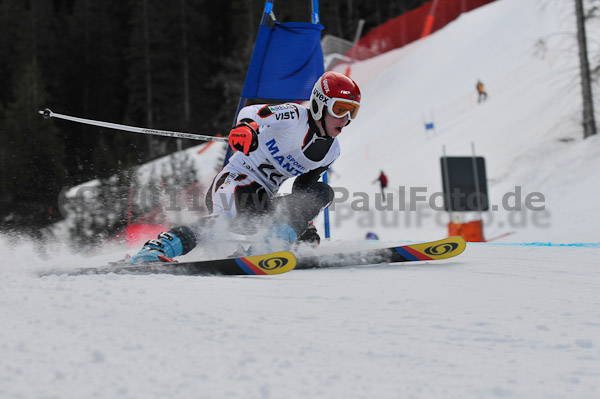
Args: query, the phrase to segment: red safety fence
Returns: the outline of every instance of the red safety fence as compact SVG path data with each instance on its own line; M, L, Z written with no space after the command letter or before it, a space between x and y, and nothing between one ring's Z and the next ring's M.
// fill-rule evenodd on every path
M434 0L426 3L420 7L388 21L372 30L361 39L345 56L358 60L363 60L403 46L438 30L457 18L462 14L496 0Z

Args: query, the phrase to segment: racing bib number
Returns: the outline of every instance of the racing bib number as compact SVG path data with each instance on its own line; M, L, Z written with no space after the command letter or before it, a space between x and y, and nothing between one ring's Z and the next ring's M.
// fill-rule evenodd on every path
M282 174L276 172L276 170L274 166L268 163L264 163L258 166L258 170L265 175L269 181L273 182L275 185L280 186L283 182L285 178Z

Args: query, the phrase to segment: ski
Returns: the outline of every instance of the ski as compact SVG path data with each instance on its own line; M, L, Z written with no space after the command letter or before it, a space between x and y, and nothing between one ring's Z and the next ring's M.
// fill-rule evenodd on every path
M424 261L431 261L451 258L458 255L464 251L466 247L466 242L461 236L455 236L437 241L361 251L342 252L340 253L298 257L296 267L298 269L345 267L380 264L385 263Z
M41 276L56 275L92 275L113 273L118 274L165 274L190 276L197 275L273 275L288 272L294 269L296 265L296 257L290 252L282 251L263 255L188 262L158 262L138 264L129 264L122 262L116 262L106 266L59 271L57 270L41 273Z
M41 273L40 276L57 275L89 275L114 273L119 274L165 274L190 276L197 275L272 275L284 273L296 269L327 268L361 266L389 263L424 261L432 261L451 258L457 256L465 250L467 244L461 236L456 236L436 241L369 250L344 252L296 257L292 252L284 251L261 255L189 262L158 262L132 265L122 262L117 262L106 266L65 270L53 270Z

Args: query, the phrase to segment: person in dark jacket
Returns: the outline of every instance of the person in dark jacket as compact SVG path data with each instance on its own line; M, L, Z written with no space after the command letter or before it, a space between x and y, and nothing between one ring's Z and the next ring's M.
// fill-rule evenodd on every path
M379 177L376 179L375 179L373 183L379 181L381 192L384 202L385 200L385 190L387 187L388 181L387 177L383 171L381 171Z

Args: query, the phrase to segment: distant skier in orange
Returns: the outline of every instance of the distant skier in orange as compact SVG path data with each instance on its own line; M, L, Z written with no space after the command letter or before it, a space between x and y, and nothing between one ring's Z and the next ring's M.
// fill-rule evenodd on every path
M488 96L483 84L480 80L478 80L476 85L476 89L478 93L478 103L482 103L481 102L486 100Z

